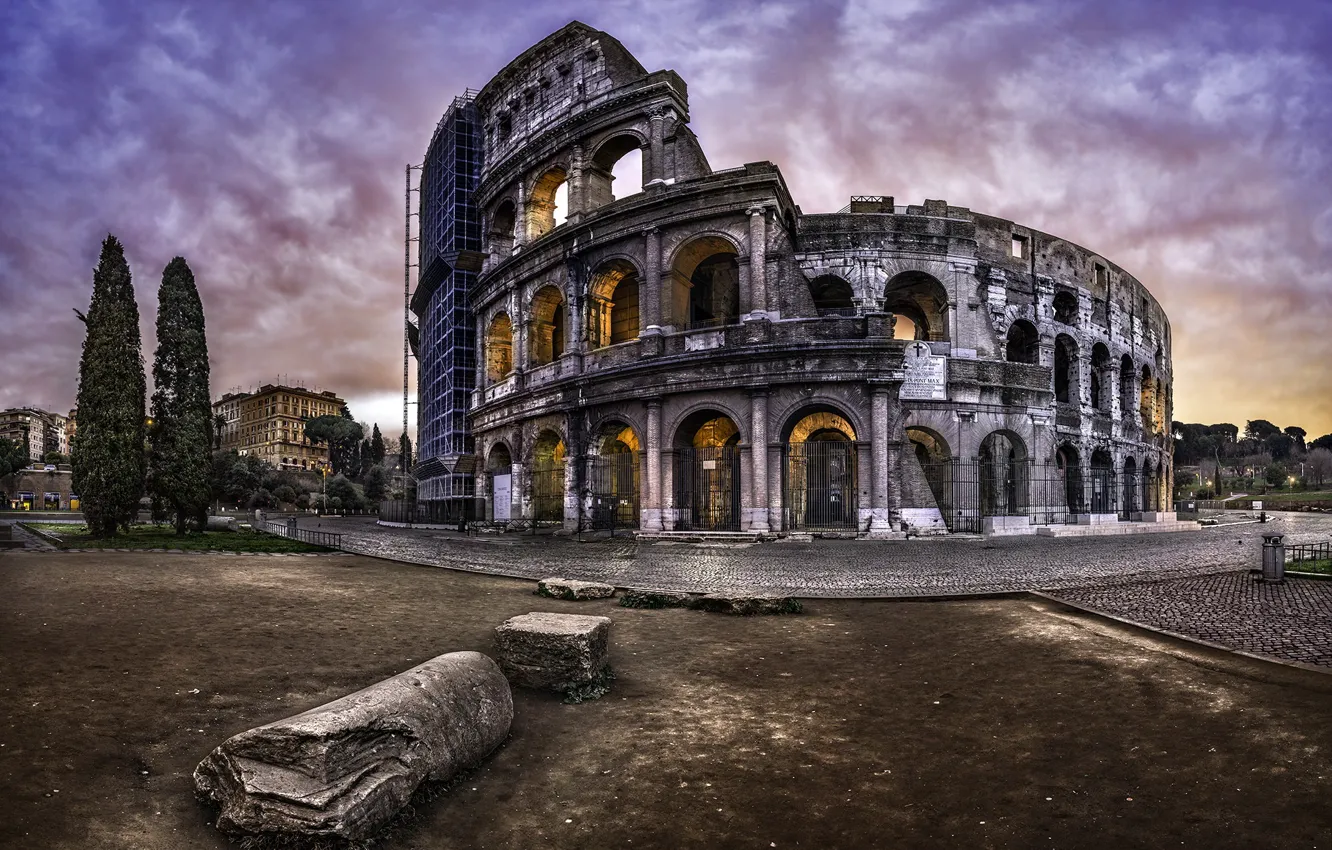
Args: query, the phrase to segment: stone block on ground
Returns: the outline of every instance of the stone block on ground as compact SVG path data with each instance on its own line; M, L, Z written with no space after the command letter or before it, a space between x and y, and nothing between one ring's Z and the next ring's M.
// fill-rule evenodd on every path
M536 594L544 597L578 601L613 597L615 590L613 585L602 583L559 578L547 578L539 581L537 587Z
M208 516L206 523L206 531L222 531L235 532L239 530L239 525L236 517L226 516Z
M620 601L621 607L646 609L679 608L688 607L693 595L686 592L668 591L645 589L627 589L622 593Z
M758 593L714 593L692 598L690 608L709 612L745 616L760 615L797 614L803 612L803 607L799 600L789 597Z
M512 617L495 629L499 665L511 683L518 686L567 693L604 681L608 672L608 642L611 620L607 617L539 612Z
M199 797L220 807L217 828L232 835L267 834L277 837L335 837L357 842L371 836L394 818L424 781L442 782L478 764L507 738L513 715L512 693L503 673L492 659L476 651L444 654L400 674L322 706L233 736L207 756L193 774Z

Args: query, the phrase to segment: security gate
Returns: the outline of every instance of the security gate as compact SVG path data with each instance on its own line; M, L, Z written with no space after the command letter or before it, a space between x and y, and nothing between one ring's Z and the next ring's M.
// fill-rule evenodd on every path
M639 516L639 467L637 452L620 452L593 457L591 461L589 487L591 498L590 513L592 529L637 528Z
M858 525L858 505L856 455L853 442L839 440L815 440L786 446L783 471L783 500L787 530L856 529Z
M733 446L676 449L674 463L675 506L677 511L676 529L687 531L740 531L740 458L738 449Z
M562 521L564 514L564 483L565 467L562 463L535 465L532 470L532 495L533 517L535 521L557 522Z

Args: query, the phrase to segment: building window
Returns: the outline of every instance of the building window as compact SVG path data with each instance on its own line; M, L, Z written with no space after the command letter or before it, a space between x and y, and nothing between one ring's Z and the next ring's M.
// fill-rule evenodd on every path
M1014 258L1025 258L1027 255L1027 237L1015 234L1012 236L1011 253Z
M1095 266L1095 284L1099 287L1104 288L1108 286L1108 271L1105 265L1097 263Z

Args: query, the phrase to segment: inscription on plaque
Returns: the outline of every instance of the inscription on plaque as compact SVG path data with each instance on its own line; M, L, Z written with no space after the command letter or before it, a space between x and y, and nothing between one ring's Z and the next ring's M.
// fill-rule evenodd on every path
M899 398L905 400L947 400L947 357L933 354L927 342L917 341L907 346L904 362L905 376L900 389Z

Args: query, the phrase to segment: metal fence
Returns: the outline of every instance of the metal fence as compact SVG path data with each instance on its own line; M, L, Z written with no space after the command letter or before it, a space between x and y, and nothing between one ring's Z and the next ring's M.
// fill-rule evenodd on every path
M417 501L405 500L388 500L380 502L378 508L378 519L382 522L388 522L406 524L421 524L454 526L465 520L469 524L484 516L483 501L475 496L444 500Z
M341 549L341 534L299 528L293 518L286 521L268 520L252 522L252 527L259 531L294 540L331 549Z
M637 452L623 452L593 457L590 462L588 488L590 499L590 509L584 517L583 527L592 530L614 530L618 528L636 528L639 520L640 471Z
M689 531L738 531L740 527L740 453L736 447L677 448L674 459L675 506L677 510L676 530Z
M1325 542L1321 543L1299 544L1286 544L1285 549L1285 561L1293 569L1298 570L1301 563L1326 562L1329 568L1332 568L1332 542Z
M855 445L848 441L817 440L786 445L784 452L783 479L785 526L787 530L855 530L858 526L858 495Z
M565 463L535 464L531 471L531 478L533 519L537 522L561 522L564 516Z
M1068 524L1074 515L1087 513L1116 514L1126 520L1143 511L1160 510L1160 483L1137 474L1121 474L1112 469L1094 468L1085 471L1079 467L1063 468L1054 463L1037 463L1030 460L1000 459L996 460L953 459L921 465L932 496L949 530L955 532L981 532L986 517L1027 516L1037 525Z

